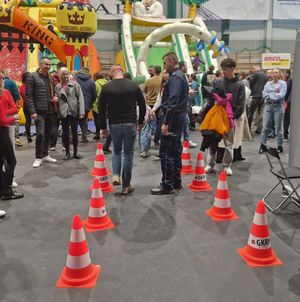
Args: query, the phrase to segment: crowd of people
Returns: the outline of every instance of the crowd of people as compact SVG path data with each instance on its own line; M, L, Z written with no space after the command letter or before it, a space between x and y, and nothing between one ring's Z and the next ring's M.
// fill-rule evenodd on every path
M236 73L236 62L230 58L225 59L220 63L221 71L216 71L213 65L202 75L201 90L197 77L201 61L196 55L193 62L194 74L187 75L187 63L179 61L175 53L169 52L163 58L163 66L149 66L150 78L141 86L131 80L130 74L126 74L119 65L112 66L108 75L98 72L92 77L88 68L84 67L76 72L70 71L63 62L58 63L56 72L50 75L51 61L47 58L42 58L36 72L23 74L22 83L19 89L14 81L10 80L4 71L0 71L0 195L3 200L23 198L24 194L14 191L18 184L14 179L16 160L14 147L24 144L20 141L18 122L19 118L18 111L22 95L24 112L26 119L25 132L28 143L32 143L31 125L33 120L36 130L34 168L39 168L43 162L56 163L58 160L49 155L49 151L56 150L60 129L62 129L62 145L65 153L64 160L81 159L78 149L78 126L80 126L82 143L88 143L88 117L91 110L95 126L94 140L105 138L104 153L111 153L110 145L113 144L112 164L113 176L113 184L122 186L121 193L125 195L132 193L134 188L131 182L135 141L138 137L141 158L151 157L150 147L153 141L153 148L159 148L159 154L152 154L154 160L161 160L162 179L159 186L151 190L151 194L158 195L170 194L182 188L180 172L181 166L182 140L188 141L190 147L194 148L198 145L190 140L189 132L195 130L198 122L203 138L200 149L204 151L208 148L206 173L214 171L216 163L222 163L226 175L233 175L232 162L242 160L242 142L246 139L250 140L253 121L256 126L254 133L261 136L260 154L268 138L276 136L278 152L283 152L283 141L288 141L289 135L292 79L289 70L283 74L277 69L264 72L256 65L248 74L244 72ZM0 211L0 216L6 214Z

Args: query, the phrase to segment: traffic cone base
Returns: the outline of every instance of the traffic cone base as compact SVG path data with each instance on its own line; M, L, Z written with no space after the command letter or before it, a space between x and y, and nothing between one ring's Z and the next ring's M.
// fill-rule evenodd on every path
M99 277L101 271L101 267L98 265L91 264L89 268L90 271L88 275L82 278L78 278L74 279L75 278L70 278L67 276L67 272L68 268L64 267L64 268L56 284L56 287L61 288L74 288L72 287L81 288L94 288Z
M271 254L269 257L265 258L261 258L255 257L250 254L249 253L248 248L249 250L249 246L246 246L243 248L236 249L238 253L249 267L258 267L273 266L277 266L282 265L282 261L277 257L276 253L272 250L271 249Z
M194 183L191 183L186 186L191 189L193 192L197 192L212 191L212 187L210 186L208 182L207 182L200 186L198 185L195 186Z
M86 231L89 232L96 232L100 230L106 230L115 228L115 226L109 217L107 217L107 221L103 222L104 223L98 224L91 223L87 220L89 219L83 221L83 225L84 225Z
M219 221L234 220L238 220L239 218L231 208L230 211L230 212L226 214L222 213L217 213L217 212L214 208L214 207L209 210L206 210L206 214L212 219L215 221Z

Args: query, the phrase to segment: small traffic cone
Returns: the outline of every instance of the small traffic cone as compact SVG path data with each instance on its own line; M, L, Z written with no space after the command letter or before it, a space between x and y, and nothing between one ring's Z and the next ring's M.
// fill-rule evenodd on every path
M61 288L70 288L74 287L81 288L91 288L95 286L101 270L100 266L92 264L85 235L80 216L76 214L73 218L73 220L70 241L69 246L69 250L66 262L66 265L60 275L56 284L56 287Z
M267 221L265 206L264 201L258 201L251 230L248 241L248 244L243 248L238 249L237 251L249 267L260 267L280 265L282 264L281 260L277 257L276 253L272 250L270 239L268 226Z
M105 156L103 151L103 147L101 143L97 143L96 150L96 157L95 162L97 161L97 157L98 155L102 155L104 159L104 163L107 170L107 175L111 175L112 174L110 170L108 168L106 164ZM93 174L97 173L97 169L96 171L94 166L93 172L92 170L92 175L94 176ZM99 156L98 159L99 161Z
M189 143L188 141L184 141L183 150L181 158L182 167L181 172L181 174L191 174L195 171L194 170L192 166L190 154L189 149Z
M213 219L215 221L237 220L239 218L238 217L231 208L231 204L228 187L227 182L227 177L225 172L221 170L219 177L218 183L213 206L211 209L206 211L207 215Z
M206 173L205 173L203 156L201 152L199 152L197 158L197 164L196 166L194 179L192 183L188 184L188 188L189 188L194 192L209 191L213 190L212 189L207 180Z
M87 232L95 232L97 231L111 229L115 227L111 220L107 214L105 206L105 203L102 192L101 185L100 181L96 178L95 177L93 184L92 197L91 195L90 204L88 218L87 220L83 221L83 223Z

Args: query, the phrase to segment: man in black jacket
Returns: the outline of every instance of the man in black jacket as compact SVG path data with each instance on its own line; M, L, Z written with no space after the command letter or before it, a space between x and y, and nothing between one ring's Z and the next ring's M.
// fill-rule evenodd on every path
M264 101L262 97L262 92L266 83L268 80L268 76L261 70L260 66L254 66L253 68L254 72L253 76L250 79L251 101L248 109L247 110L247 115L249 127L250 131L255 111L257 110L257 114L259 115L257 128L254 133L260 134L262 130L262 121L263 107Z
M181 138L184 128L189 91L189 86L185 75L182 70L179 69L179 64L177 55L171 51L163 57L164 68L170 75L170 77L164 88L162 99L161 107L164 114L163 119L163 123L161 127L161 138L160 151L159 151L161 162L162 178L160 186L151 190L151 194L156 195L162 195L174 193L173 189L182 189L180 170L181 172L181 157L182 151Z
M91 109L93 104L97 97L97 93L95 83L91 78L90 71L88 67L83 67L75 76L76 80L80 86L82 90L84 98L85 114L84 118L80 119L79 123L82 133L82 140L83 144L88 142L87 136L88 128L88 114Z
M234 116L234 120L238 120L244 112L245 108L245 86L243 82L236 76L234 72L236 67L236 62L230 58L226 58L221 63L221 67L223 72L224 78L214 81L214 88L219 88L224 89L226 93L231 93L232 95L231 104ZM224 156L222 161L223 163L225 173L229 176L233 174L231 167L232 162L233 158L233 152L234 138L235 128L230 128L226 138L223 139L225 146ZM204 168L206 172L210 172L214 170L215 162L215 154L209 150L207 158L208 165Z
M53 80L49 74L49 71L51 67L51 61L45 57L41 59L39 68L36 72L29 74L26 80L26 98L28 102L29 110L32 119L35 121L37 133L36 140L36 151L35 156L36 158L33 164L33 168L38 168L41 164L44 161L53 163L58 161L48 155L49 140L52 122L56 110L57 102L57 97L54 96L54 87Z
M138 126L141 131L143 124L146 111L145 99L139 86L134 82L128 79L124 79L124 74L120 65L116 65L111 67L110 74L112 81L103 86L99 99L99 107L102 135L107 138L108 133L106 125L106 120L108 116L110 134L111 134L114 149L112 158L113 180L113 185L121 185L120 177L122 169L122 194L126 195L133 192L134 188L131 184L132 170L133 166L134 144L136 137L137 129L137 113L136 106L139 106ZM123 154L123 161L122 158L122 152Z

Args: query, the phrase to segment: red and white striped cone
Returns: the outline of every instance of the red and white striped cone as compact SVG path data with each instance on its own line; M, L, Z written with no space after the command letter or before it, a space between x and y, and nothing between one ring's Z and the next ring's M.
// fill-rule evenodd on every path
M90 204L88 218L87 220L83 221L83 223L87 232L93 232L110 229L114 228L115 226L109 217L106 211L104 198L103 197L100 181L96 178L94 180L92 194L90 201Z
M213 206L211 209L206 211L207 215L213 219L215 221L237 220L239 218L238 217L232 209L231 204L229 192L227 182L227 177L225 172L221 171L219 175L219 178Z
M258 201L251 230L248 241L248 244L243 248L238 249L237 251L239 254L247 264L248 266L253 267L260 267L280 265L283 263L281 261L273 250L271 246L269 231L267 221L265 205L262 200Z
M212 189L207 180L206 173L205 173L203 156L201 152L199 152L197 158L197 163L193 182L187 185L193 192L209 191L213 190Z
M189 143L188 141L184 141L183 148L182 156L181 157L181 161L182 165L181 174L191 174L195 171L194 170L192 166L191 158L189 150Z
M96 159L97 161L97 156L100 155L102 155L104 159L104 164L107 170L107 175L111 175L112 174L108 167L107 168L105 157L103 150L103 147L101 143L97 143L96 152ZM93 169L92 174L94 177L95 175L93 175L93 170L94 171Z
M85 235L80 216L76 214L73 219L71 234L69 245L69 249L67 258L66 265L61 273L59 278L56 284L56 287L61 288L70 288L74 287L79 288L91 288L95 286L101 270L100 266L92 264Z

